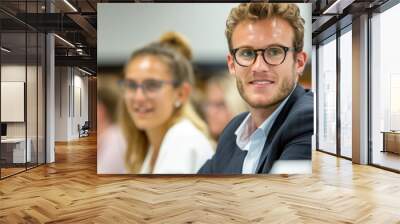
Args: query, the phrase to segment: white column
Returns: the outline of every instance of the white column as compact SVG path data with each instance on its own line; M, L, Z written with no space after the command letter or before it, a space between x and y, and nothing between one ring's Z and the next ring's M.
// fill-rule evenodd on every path
M368 63L367 59L368 53L368 42L367 38L368 32L368 15L363 15L353 20L352 29L353 33L352 36L352 68L353 72L352 87L352 93L353 97L352 104L352 159L354 163L363 164L368 164L368 76Z
M54 142L55 128L55 45L54 34L50 33L46 35L46 163L50 163L55 162L55 146ZM50 1L46 1L46 12L54 12L54 6Z
M54 143L55 127L55 55L54 51L55 46L54 39L54 34L47 34L46 39L46 59L47 63L46 72L46 86L47 84L46 101L47 105L46 112L47 117L46 118L46 159L46 163L50 163L55 162L55 147Z

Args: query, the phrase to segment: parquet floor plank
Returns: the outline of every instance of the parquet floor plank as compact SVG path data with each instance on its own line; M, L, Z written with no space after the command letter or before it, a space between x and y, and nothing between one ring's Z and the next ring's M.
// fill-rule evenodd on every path
M92 136L81 140L56 144L56 163L42 166L0 181L0 223L165 223L375 223L400 223L400 175L372 167L353 164L349 161L318 152L313 152L313 175L265 175L257 176L251 175L237 176L175 176L96 175L96 138Z

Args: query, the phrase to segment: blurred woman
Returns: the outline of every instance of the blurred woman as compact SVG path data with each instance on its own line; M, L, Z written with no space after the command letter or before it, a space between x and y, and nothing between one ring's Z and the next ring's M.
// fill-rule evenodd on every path
M110 83L107 85L99 85L97 91L97 168L97 174L122 174L127 172L124 161L126 145L123 135L120 128L117 124L117 107L120 96L116 86L112 85L112 83L116 83L116 80L111 78L106 78L104 76L98 78L102 80L100 83Z
M206 93L205 114L211 136L217 141L219 137L225 127L232 118L238 114L244 112L248 110L246 104L240 96L235 83L235 78L228 74L221 74L215 75L208 80L207 84Z
M208 136L207 126L194 111L190 103L189 98L194 80L192 67L186 58L173 47L163 42L152 44L134 52L124 69L125 77L122 83L124 90L124 100L121 118L121 123L127 141L126 164L131 173L153 173L157 174L166 173L174 174L181 173L196 173L203 163L213 155L213 147Z

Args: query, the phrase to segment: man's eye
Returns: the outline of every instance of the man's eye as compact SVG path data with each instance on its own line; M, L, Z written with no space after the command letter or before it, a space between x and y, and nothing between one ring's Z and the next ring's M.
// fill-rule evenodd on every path
M275 56L278 56L282 54L283 52L284 51L280 48L270 48L266 51L268 56L273 56L271 57Z
M243 49L245 50L240 50L239 52L239 56L241 57L245 57L250 58L254 57L254 52L252 50L248 49Z

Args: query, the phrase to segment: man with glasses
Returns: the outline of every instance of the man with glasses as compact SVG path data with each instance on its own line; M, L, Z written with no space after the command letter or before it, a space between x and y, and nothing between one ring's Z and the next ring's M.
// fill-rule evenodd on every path
M311 171L311 137L313 133L313 94L297 84L307 61L307 55L303 50L304 26L304 20L300 15L300 9L294 4L272 3L243 3L232 9L226 23L226 35L230 51L227 57L228 67L231 74L235 76L239 93L248 104L251 111L236 116L225 128L219 139L216 154L204 164L198 173L205 174L217 173L222 174L232 173L236 174L273 173L302 173Z

